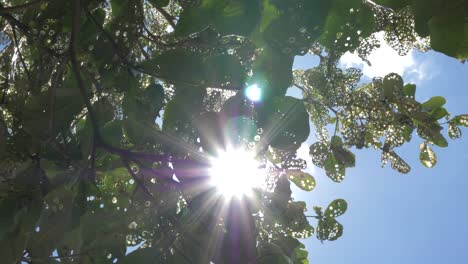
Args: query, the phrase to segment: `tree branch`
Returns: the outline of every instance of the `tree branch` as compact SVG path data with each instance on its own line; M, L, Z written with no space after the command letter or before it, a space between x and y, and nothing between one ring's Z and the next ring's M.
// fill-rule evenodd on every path
M86 88L84 82L80 73L79 64L76 56L77 50L77 46L79 33L80 13L80 0L73 0L72 9L72 28L70 44L69 50L72 67L82 98L88 111L88 114L90 118L93 128L94 135L98 142L102 141L101 140L101 136L98 127L96 117L94 112L89 98L86 92Z
M171 26L174 30L176 26L176 24L174 22L174 17L171 15L165 10L161 7L157 6L155 6L156 10L162 15Z
M23 67L27 76L28 79L31 83L31 75L29 69L28 69L26 64L23 58L21 51L19 47L19 45L15 28L14 26L10 24L12 26L13 38L16 49L18 53L18 56Z

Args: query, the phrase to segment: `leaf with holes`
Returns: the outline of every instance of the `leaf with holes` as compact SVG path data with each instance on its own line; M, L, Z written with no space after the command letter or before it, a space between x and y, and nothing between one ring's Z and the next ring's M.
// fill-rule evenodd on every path
M448 128L448 134L451 139L456 139L461 137L462 136L462 132L460 128L453 122L450 122Z
M315 188L316 184L316 182L313 176L307 173L301 171L297 171L295 170L293 171L289 171L288 173L288 177L295 185L303 190L307 191L311 191Z
M468 127L468 114L462 114L464 115L460 115L456 116L452 119L454 124L465 127Z
M312 163L317 166L321 168L323 168L327 159L329 151L329 149L327 145L321 142L316 142L310 146L309 150L309 154L312 158Z
M325 217L320 220L319 221L316 230L316 235L318 239L322 241L327 240L332 241L336 240L343 235L343 227L339 222L334 219L336 218L329 217Z
M328 153L327 159L325 163L324 168L326 172L326 175L330 178L335 182L340 182L344 180L346 169L346 167L342 165L338 159L337 159L333 153Z
M324 215L327 217L330 217L335 218L342 215L346 212L348 206L346 201L343 199L337 199L330 203L325 211Z
M420 150L420 160L422 164L426 167L431 168L435 166L437 162L437 158L436 155L432 149L428 146L427 142L424 142L419 145Z

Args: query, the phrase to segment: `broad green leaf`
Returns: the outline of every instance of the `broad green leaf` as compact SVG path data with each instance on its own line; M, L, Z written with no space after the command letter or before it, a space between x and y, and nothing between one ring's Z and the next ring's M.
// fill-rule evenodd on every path
M285 254L289 256L293 255L296 248L303 246L299 241L299 240L290 236L286 236L284 237L283 237L273 241L273 243L279 246Z
M110 121L114 118L114 107L110 102L110 101L106 99L103 99L99 100L93 104L93 108L98 124L102 125Z
M387 100L392 100L396 98L401 94L403 93L403 80L400 75L399 75L395 73L391 73L387 75L384 78L382 83L384 91L384 95Z
M27 102L23 110L23 119L24 129L32 135L40 137L46 137L49 132L51 114L50 109L50 91L43 91L39 95L31 97ZM55 105L53 113L55 132L60 131L59 128L67 127L72 121L81 111L84 107L79 90L74 87L65 87L56 90Z
M224 125L225 132L225 136L230 139L230 143L235 145L241 142L253 142L255 136L257 132L257 127L254 120L250 118L242 116L239 116L228 119Z
M222 86L228 84L235 87L241 87L244 85L247 74L245 68L241 65L239 60L235 57L231 55L227 54L222 54L209 57L204 61L203 66L205 69L205 76L207 84L215 86Z
M344 180L345 172L345 166L343 166L339 160L335 157L334 153L328 153L324 168L326 172L326 175L336 182L340 182Z
M433 97L426 102L422 104L422 108L425 109L430 110L442 107L446 102L445 98L440 96L436 96L434 97Z
M169 82L183 84L193 86L203 86L220 87L227 84L240 87L245 82L246 70L235 56L227 54L215 55L207 57L203 54L199 52L190 51L185 49L172 49L143 62L139 65L144 71L157 76Z
M334 135L331 139L330 144L332 148L341 148L343 144L341 137Z
M278 97L274 98L271 116L270 116L264 130L269 132L271 137L270 145L276 148L285 149L293 147L298 148L300 144L306 140L310 132L309 121L309 116L302 101L292 97L287 96L283 97Z
M433 110L429 112L430 116L435 120L436 120L440 119L449 115L448 111L443 107L441 107L437 108L431 109Z
M246 36L255 28L260 18L260 4L258 0L242 0L238 1L214 0L201 0L199 5L189 6L183 9L180 20L179 20L175 29L175 35L181 37L204 30L209 26L213 26L216 31L223 35L230 35L230 34Z
M342 215L346 212L348 206L346 201L343 199L336 199L336 200L329 204L324 213L325 217L330 217L335 218Z
M117 17L121 15L125 12L125 8L127 7L127 1L125 0L110 0L111 10L112 8L112 13L114 17Z
M115 147L120 147L123 137L122 124L122 120L115 120L105 124L101 129L101 137L102 135L104 141L108 144Z
M316 184L315 180L313 176L307 173L301 171L297 171L293 170L294 171L288 171L288 177L295 185L303 190L307 191L311 191L315 188Z
M419 145L420 150L420 160L422 164L426 167L431 168L435 166L437 162L437 158L436 155L432 149L428 146L427 142L424 142Z
M468 59L468 50L466 44L468 41L468 23L464 19L463 8L458 8L453 12L449 12L441 13L441 15L432 17L429 21L428 25L429 25L431 41L431 46L434 50L439 51L448 55L462 60L464 59Z
M283 251L280 246L277 245L272 243L270 243L262 245L259 251L258 262L260 264L291 264L291 261Z
M213 16L212 15L214 28L223 35L227 35L231 34L244 36L248 36L257 25L259 22L261 16L260 11L260 0L240 0L236 1L227 1L221 12Z
M263 98L270 98L273 96L282 96L286 94L287 89L291 86L292 78L292 74L293 56L283 54L276 50L269 48L265 48L258 56L254 62L252 72L254 73L248 82L250 84L256 84L263 89L264 93Z
M316 230L316 234L318 239L322 241L327 240L332 241L336 240L343 235L343 226L333 218L331 217L324 217L323 219L319 220Z
M440 147L446 147L449 145L448 144L447 140L443 137L441 133L442 127L436 123L426 123L428 122L418 125L417 131L420 137L429 141Z
M350 151L341 147L342 148L336 148L332 149L335 157L341 165L347 168L350 167L354 167L355 165L355 155Z
M310 146L309 149L309 154L312 158L312 163L317 166L321 168L323 168L327 159L329 151L329 149L327 145L323 143L319 142L316 142Z
M413 98L415 97L416 87L416 85L414 84L406 84L405 86L404 84L403 90L403 94L406 96Z

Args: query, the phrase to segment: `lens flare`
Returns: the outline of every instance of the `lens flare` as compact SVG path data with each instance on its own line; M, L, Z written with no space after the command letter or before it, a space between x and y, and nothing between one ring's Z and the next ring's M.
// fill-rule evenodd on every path
M248 86L245 91L245 96L249 99L254 102L257 102L261 100L262 98L262 90L257 84L253 84L253 85Z
M238 149L231 149L224 152L219 153L219 155L211 160L211 166L210 171L211 183L218 191L222 195L227 198L232 198L234 197L241 198L245 196L251 196L253 188L261 188L261 187L265 180L265 172L260 168L260 164L255 160L254 155L250 152Z

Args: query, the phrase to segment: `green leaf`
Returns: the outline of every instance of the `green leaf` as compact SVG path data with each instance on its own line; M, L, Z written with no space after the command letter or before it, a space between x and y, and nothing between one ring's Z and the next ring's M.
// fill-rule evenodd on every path
M335 157L334 153L328 153L326 161L324 167L327 176L333 180L335 182L340 182L344 180L345 172L345 166L343 166L339 160Z
M404 139L408 142L410 142L412 134L414 130L414 128L413 127L408 125L404 125L403 128L403 135Z
M453 12L443 12L439 15L431 18L428 23L430 31L431 43L431 47L435 50L446 54L447 55L463 60L464 59L468 59L468 50L466 44L468 41L468 24L464 18L463 10L463 8L458 8Z
M99 100L93 104L93 108L97 122L100 125L104 124L110 121L114 118L114 107L110 102L110 101L106 99L102 99L100 100Z
M309 116L302 101L293 97L287 96L283 97L276 97L273 101L273 106L270 113L271 115L266 125L266 131L272 131L270 146L281 149L285 149L293 147L298 148L302 142L306 140L310 133L309 120Z
M255 122L253 119L243 116L237 116L239 117L234 117L227 120L224 126L226 133L227 139L230 139L231 144L234 144L244 142L252 142L257 132L257 127Z
M424 123L418 125L417 131L420 137L429 141L440 147L447 147L448 143L446 139L442 136L441 132L442 128L439 124L435 123Z
M449 115L448 111L443 107L441 107L437 108L431 109L433 110L429 112L430 116L435 120L436 120L440 119Z
M247 74L245 68L241 65L239 60L234 56L227 54L221 54L209 57L205 60L203 64L205 69L206 82L210 85L218 87L228 84L235 87L242 87L245 82Z
M321 168L323 168L327 159L329 151L329 149L327 145L321 142L316 142L310 146L309 149L309 155L311 156L313 164Z
M432 149L428 146L427 142L424 142L419 145L420 150L420 155L419 155L421 163L426 167L431 168L435 166L437 162L437 158L436 155Z
M354 167L355 165L355 155L350 151L341 147L342 148L336 148L332 149L335 157L341 165L347 168L350 167Z
M164 7L168 5L170 1L171 0L148 0L149 3L156 7Z
M256 84L264 90L264 98L270 98L274 96L282 96L286 94L287 89L291 86L292 78L292 69L294 58L293 56L283 54L276 50L269 48L264 48L254 62L252 70L253 74L248 83L251 84Z
M298 187L303 190L307 191L311 191L315 188L316 184L315 180L313 176L307 173L300 171L292 170L294 171L288 171L288 178Z
M324 217L323 219L319 220L316 230L316 234L318 239L322 241L325 240L333 241L338 239L338 238L342 236L343 232L343 226L333 218L331 217Z
M442 107L446 102L445 98L440 96L436 96L434 97L433 97L426 102L422 104L422 108L428 110L430 110Z
M259 251L258 262L260 264L291 264L291 260L284 253L281 248L277 245L272 243L270 243L262 245Z
M403 93L403 80L400 75L399 75L395 73L391 73L387 75L384 78L382 83L384 91L384 95L387 100L392 100L396 98L401 94Z
M406 84L403 88L403 94L406 96L413 98L415 97L416 87L416 85L412 84Z
M201 0L199 5L191 6L184 8L175 29L175 35L181 37L186 36L201 31L209 26L213 26L216 31L223 35L229 35L231 34L245 36L249 35L259 22L260 18L260 4L258 0L241 0L237 1L215 0Z
M49 106L50 98L50 91L44 91L37 95L30 98L27 102L23 110L23 119L24 129L32 135L39 137L47 137L49 131L49 127L51 115ZM79 90L74 87L65 87L56 90L56 101L53 113L54 113L55 132L60 131L59 128L68 127L77 114L78 115L84 107Z
M122 124L122 120L115 120L110 122L109 122L104 125L101 130L101 134L103 138L104 141L108 144L115 147L120 147L123 137Z
M450 122L448 128L448 134L451 139L456 139L461 137L462 136L462 132L460 128L453 122Z
M115 17L117 17L121 15L125 10L126 5L127 1L125 0L110 0L110 3L112 11L112 15Z
M383 151L381 160L384 165L389 159L391 166L391 168L398 171L399 172L405 174L409 173L411 171L411 167L398 155L393 151L388 151L390 152L384 152Z
M341 137L334 135L331 139L330 144L332 148L341 148L343 144Z
M246 70L235 56L227 54L217 55L206 57L201 53L178 48L170 50L158 55L151 59L143 62L139 65L144 71L157 76L172 83L178 83L193 86L201 85L203 86L220 87L228 83L233 86L241 86L245 82Z
M335 218L342 215L346 212L348 206L346 201L343 199L336 199L336 200L329 204L324 213L325 217L330 217Z
M468 114L462 114L464 115L459 115L455 116L452 120L453 123L459 126L468 127Z

